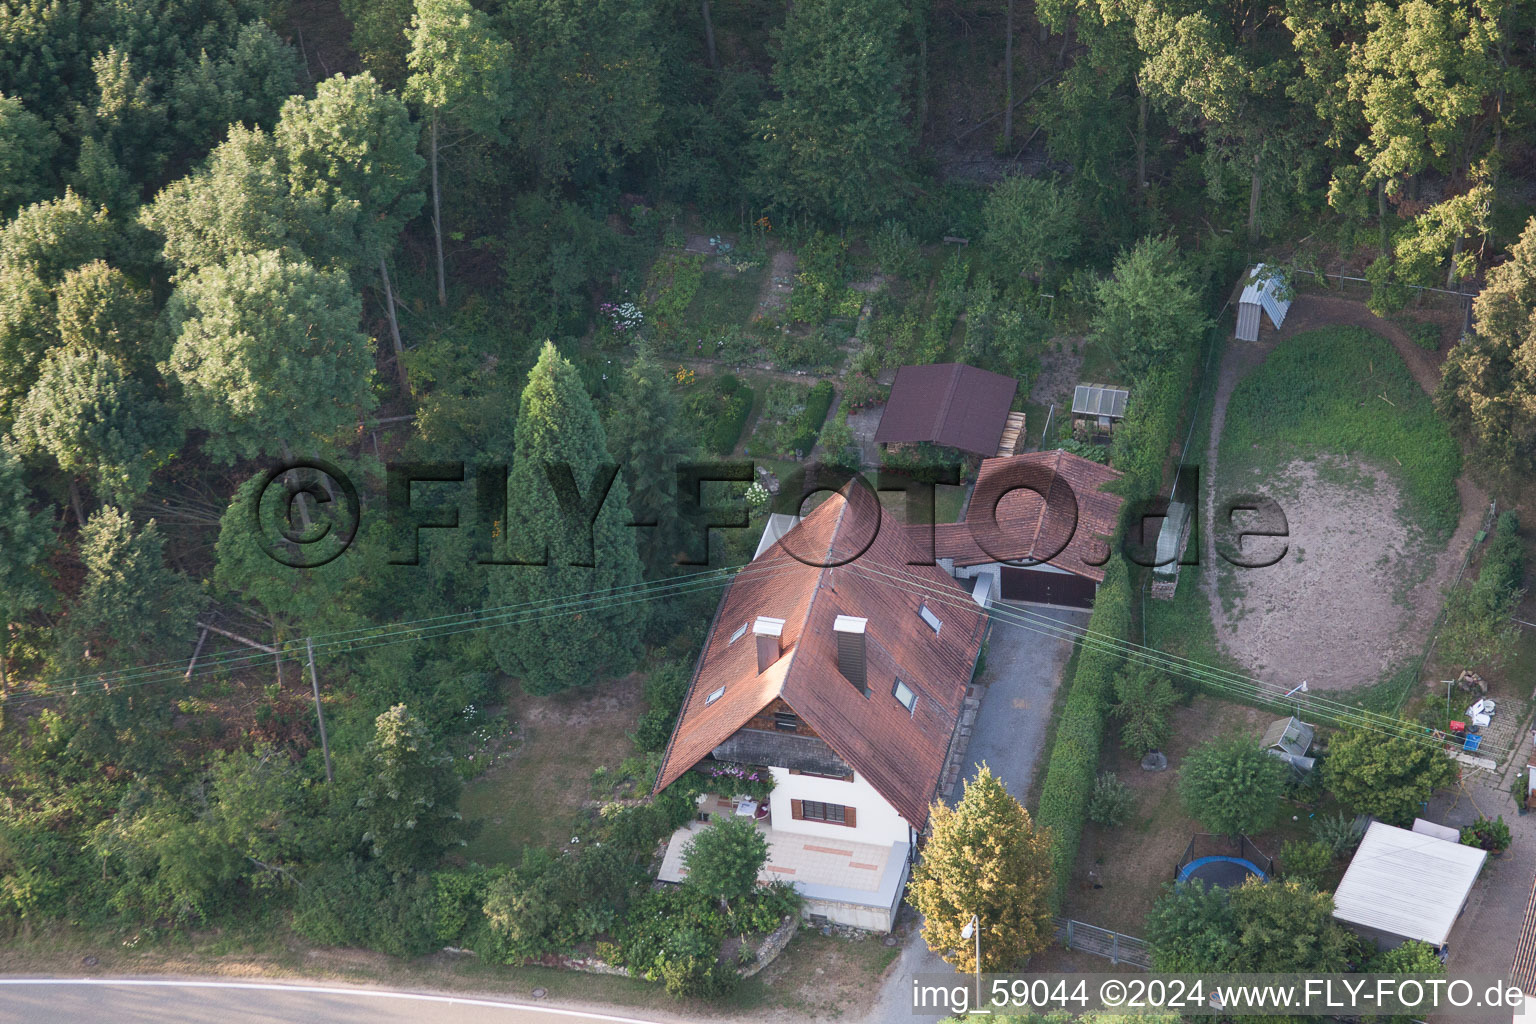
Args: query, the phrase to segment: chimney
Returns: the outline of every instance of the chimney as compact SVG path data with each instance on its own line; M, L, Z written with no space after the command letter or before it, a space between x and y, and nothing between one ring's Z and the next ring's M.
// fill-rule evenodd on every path
M778 660L782 653L782 634L785 619L762 616L758 616L753 625L753 631L756 641L758 672L761 673Z
M863 693L867 690L865 636L867 624L867 618L839 614L833 624L837 642L838 670Z

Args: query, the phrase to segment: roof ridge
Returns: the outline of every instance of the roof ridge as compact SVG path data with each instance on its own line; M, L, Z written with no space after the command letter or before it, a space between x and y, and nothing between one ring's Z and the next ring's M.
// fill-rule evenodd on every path
M1027 556L1038 562L1044 562L1049 560L1037 558L1037 545L1050 509L1050 498L1060 474L1061 457L1064 453L1064 449L1056 449L1055 458L1051 462L1051 478L1045 494L1042 495L1042 506L1040 514L1037 518L1034 532L1027 550Z
M949 380L944 397L939 406L938 417L933 430L935 438L939 437L947 421L952 403L955 395L959 389L960 378L966 365L957 362L949 364L951 371Z
M810 598L806 603L805 612L800 622L795 646L797 650L809 622L817 599L821 594L823 583L836 566L822 565L818 569L815 585ZM827 561L833 561L832 551L841 529L842 523L852 501L839 490L835 493L842 497L843 505L838 511L831 528L828 540L827 553ZM784 677L787 681L790 666L786 666Z

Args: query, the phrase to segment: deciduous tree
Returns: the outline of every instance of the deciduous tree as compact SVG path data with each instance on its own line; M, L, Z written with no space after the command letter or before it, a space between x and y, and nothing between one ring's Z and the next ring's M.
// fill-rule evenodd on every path
M1328 758L1324 762L1324 783L1351 812L1370 814L1392 824L1407 825L1416 816L1421 806L1436 790L1452 783L1456 778L1456 764L1446 757L1438 745L1424 742L1418 735L1419 729L1405 724L1397 734L1384 735L1380 730L1351 729L1330 742Z
M1199 294L1171 238L1147 236L1115 260L1112 276L1099 283L1096 295L1098 305L1092 320L1095 336L1115 353L1125 373L1136 377L1185 348L1195 345L1209 323L1201 310Z
M688 872L686 884L720 901L725 906L748 895L756 888L758 875L768 856L767 840L750 819L733 816L719 820L693 838L683 852L683 860Z
M1521 470L1536 466L1536 218L1531 218L1506 261L1489 271L1485 287L1473 301L1474 332L1448 355L1436 399L1437 406L1457 424L1471 432L1486 455L1503 470Z
M9 693L8 660L10 633L13 624L26 614L45 605L53 597L47 574L46 560L55 542L54 531L46 513L33 511L24 468L11 447L0 440L0 701Z
M983 241L993 261L1010 277L1041 277L1071 256L1078 245L1080 234L1080 220L1075 196L1071 188L1051 179L1016 176L1004 180L992 189L983 211L985 233Z
M211 433L205 448L222 461L281 452L285 444L304 448L354 422L374 404L372 343L357 330L362 310L345 272L317 270L306 263L290 261L275 251L233 257L226 266L205 266L179 285L166 308L166 322L175 340L164 371L180 382L192 422Z
M930 813L931 836L909 886L909 900L925 918L923 934L928 947L964 973L977 968L974 942L961 937L962 929L974 914L980 921L982 970L1006 971L1049 944L1054 933L1047 895L1052 885L1048 833L1037 828L1029 814L984 765L965 786L964 795L954 808L935 803Z
M1236 737L1202 744L1191 751L1180 765L1179 791L1185 807L1203 826L1214 832L1231 836L1263 830L1274 821L1285 787L1288 769L1284 763L1260 749L1256 742L1249 738Z
M20 452L46 454L68 475L86 477L96 495L124 507L131 506L148 485L151 474L173 454L179 438L173 413L128 371L122 360L114 353L78 345L65 345L51 351L42 361L37 380L19 409L13 432Z
M366 781L358 803L366 830L361 839L371 848L373 857L391 871L405 871L431 867L447 850L459 843L462 817L457 808L461 784L448 755L437 751L427 727L401 703L377 717L374 737L364 753Z

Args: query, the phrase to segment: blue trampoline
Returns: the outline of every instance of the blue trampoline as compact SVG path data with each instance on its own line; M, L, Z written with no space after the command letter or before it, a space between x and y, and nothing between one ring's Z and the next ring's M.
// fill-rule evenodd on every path
M1199 834L1192 838L1175 871L1175 878L1180 883L1197 880L1210 887L1227 888L1239 886L1250 878L1266 881L1273 872L1273 859L1262 852L1245 836L1238 837L1235 841L1223 836Z
M1196 878L1211 887L1227 888L1238 886L1251 877L1267 880L1267 874L1255 864L1243 858L1226 856L1205 856L1194 860L1179 869L1177 880L1182 883Z

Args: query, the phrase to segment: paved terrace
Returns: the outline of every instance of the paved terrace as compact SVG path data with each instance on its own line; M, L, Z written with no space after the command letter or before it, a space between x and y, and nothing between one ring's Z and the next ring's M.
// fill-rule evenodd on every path
M759 875L760 882L792 881L806 898L888 907L894 902L895 887L900 884L908 848L904 842L885 847L776 830L759 820L755 825L768 841L768 859ZM695 821L678 830L671 838L657 879L677 883L687 877L682 852L697 834L710 826L706 823ZM733 804L710 793L702 806L714 816L733 814Z

